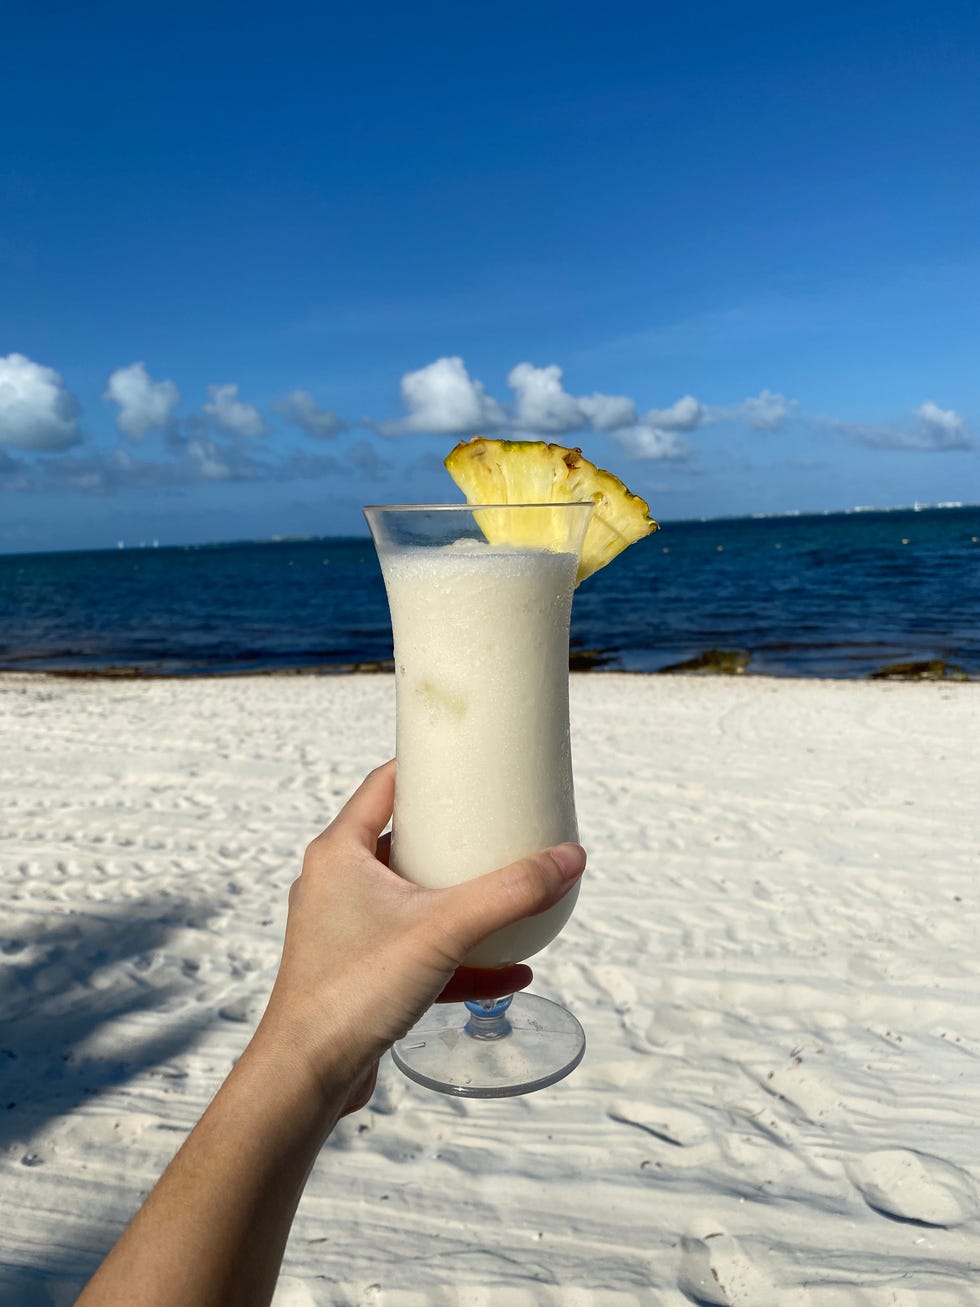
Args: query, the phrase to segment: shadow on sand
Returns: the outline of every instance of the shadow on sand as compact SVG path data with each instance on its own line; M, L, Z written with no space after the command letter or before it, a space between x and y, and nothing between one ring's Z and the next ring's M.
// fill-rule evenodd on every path
M176 1057L214 1018L205 1006L187 1016L193 985L171 966L160 968L160 951L177 930L203 923L209 914L207 904L168 901L127 904L126 914L72 915L15 936L0 933L0 1152L7 1150L6 1167L29 1167L41 1161L31 1149L31 1140L50 1119L68 1114L86 1101ZM58 1247L57 1231L51 1230L50 1257L35 1267L15 1267L0 1258L0 1304L4 1307L61 1302L57 1283L88 1278L106 1249L105 1233L93 1231L94 1244L81 1247L73 1232L71 1249ZM97 1050L97 1036L112 1022L156 1009L151 1033L128 1039L124 1047L116 1040ZM167 1009L182 1007L181 1016L168 1015ZM96 1048L84 1046L95 1039Z
M108 1236L103 1228L94 1226L89 1230L77 1228L73 1233L73 1244L77 1244L77 1249L48 1249L42 1265L14 1267L0 1263L0 1307L72 1307L120 1231Z

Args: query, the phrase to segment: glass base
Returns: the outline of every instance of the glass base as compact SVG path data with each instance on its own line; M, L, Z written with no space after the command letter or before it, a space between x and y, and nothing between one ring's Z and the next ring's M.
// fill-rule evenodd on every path
M509 1097L530 1093L560 1081L579 1065L585 1050L585 1032L576 1018L557 1003L523 992L504 999L433 1007L411 1031L391 1049L394 1062L405 1075L429 1089L456 1096L479 1098Z

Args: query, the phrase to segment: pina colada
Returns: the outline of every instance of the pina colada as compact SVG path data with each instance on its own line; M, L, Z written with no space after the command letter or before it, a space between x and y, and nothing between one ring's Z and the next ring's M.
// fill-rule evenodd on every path
M645 503L575 450L545 444L477 439L456 447L445 464L468 501L468 506L389 506L364 509L379 555L389 599L396 669L396 781L391 861L397 873L430 889L458 884L555 844L577 839L568 722L568 634L573 588L634 541L656 529ZM580 1023L558 1003L523 992L496 1000L469 1000L459 1008L433 1007L392 1050L393 1061L409 1077L432 1090L472 1097L499 1097L530 1092L558 1082L580 1063L586 1039ZM502 967L535 954L557 935L574 907L574 889L552 909L497 932L466 956L470 967Z
M393 629L397 687L396 731L398 766L391 866L408 879L427 887L444 887L506 865L520 857L564 841L577 840L569 734L567 657L570 612L578 562L577 554L489 545L468 539L439 549L408 547L382 561ZM553 908L497 933L466 958L468 966L495 967L523 960L546 946L561 931L573 908L578 886Z

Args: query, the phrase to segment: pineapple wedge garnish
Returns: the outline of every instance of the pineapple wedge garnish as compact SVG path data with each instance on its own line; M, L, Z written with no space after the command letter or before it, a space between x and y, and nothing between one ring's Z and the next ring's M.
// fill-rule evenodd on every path
M541 504L591 501L595 504L584 540L576 584L608 564L629 545L658 529L644 500L630 492L618 478L587 460L580 450L537 441L513 441L476 437L458 444L445 459L446 468L470 504ZM555 538L547 508L525 523L521 540L514 539L513 515L504 515L508 521L494 520L489 512L480 514L480 525L490 543L545 547Z

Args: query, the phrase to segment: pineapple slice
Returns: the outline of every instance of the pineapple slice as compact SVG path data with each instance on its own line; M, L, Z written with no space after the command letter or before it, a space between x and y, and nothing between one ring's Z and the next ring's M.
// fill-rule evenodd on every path
M585 459L581 451L539 441L511 441L476 437L458 444L445 459L446 468L470 504L541 504L591 501L595 504L584 540L576 584L603 567L629 545L659 528L650 516L648 503L630 492L619 479ZM542 547L556 537L547 508L541 508L541 513L524 524L523 538L515 540L512 514L506 523L492 520L490 513L480 513L480 525L490 542Z

